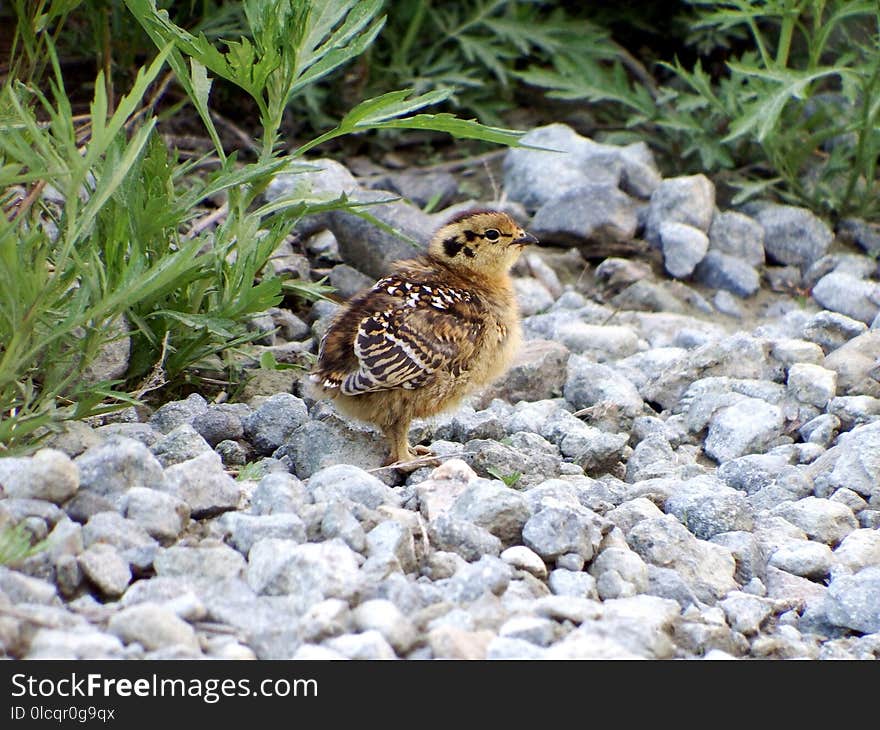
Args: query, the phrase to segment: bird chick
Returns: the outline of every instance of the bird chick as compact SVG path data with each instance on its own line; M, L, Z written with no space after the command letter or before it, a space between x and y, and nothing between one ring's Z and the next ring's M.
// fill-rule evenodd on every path
M466 395L498 378L508 367L522 340L519 313L509 272L526 245L538 242L505 213L477 208L455 216L435 233L424 256L395 263L390 274L354 297L337 313L322 339L317 363L310 376L312 396L333 398L339 410L352 417L376 424L391 445L387 464L403 463L432 452L424 447L410 447L407 434L412 419L428 417L455 406Z

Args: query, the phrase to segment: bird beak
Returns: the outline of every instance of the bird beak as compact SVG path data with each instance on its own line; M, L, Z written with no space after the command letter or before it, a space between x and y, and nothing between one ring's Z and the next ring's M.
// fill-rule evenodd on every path
M538 239L534 236L524 231L522 236L512 241L512 244L521 245L519 246L533 245L538 244Z

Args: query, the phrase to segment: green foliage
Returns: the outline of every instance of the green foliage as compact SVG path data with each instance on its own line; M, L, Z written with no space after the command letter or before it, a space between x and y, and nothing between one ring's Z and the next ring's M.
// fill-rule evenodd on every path
M492 476L500 480L505 483L505 485L511 488L515 488L516 485L522 477L522 473L517 471L505 475L501 471L494 467L487 467L486 471Z
M0 216L0 449L15 450L33 447L35 433L56 421L98 414L133 402L145 392L190 378L194 369L216 370L218 361L234 375L234 349L260 336L246 327L252 316L280 303L284 293L313 299L327 295L324 283L280 281L263 268L298 217L341 208L375 221L360 203L295 195L260 205L260 196L274 175L309 170L297 157L321 143L343 135L378 129L429 129L496 143L515 144L520 134L441 114L414 113L444 97L445 93L392 92L358 104L335 127L284 158L277 154L282 116L293 98L365 50L383 24L379 0L250 0L242 5L249 33L218 48L203 31L193 35L175 23L153 0L126 0L126 6L160 50L155 59L136 73L130 92L115 101L102 70L96 76L87 127L78 125L52 38L47 35L47 13L17 4L19 24L32 24L20 37L27 40L27 74L8 77L0 94L0 183L6 215ZM166 62L171 67L212 138L215 154L202 160L180 161L156 132L157 119L147 98ZM209 108L212 80L210 73L234 84L255 99L262 127L258 160L243 164L224 150ZM92 370L108 344L127 341L130 357L127 371L112 381ZM48 95L29 80L38 76L36 62L44 51L52 70ZM196 218L218 195L226 199L213 231ZM49 7L58 19L77 4L56 2Z
M427 0L390 0L388 4L389 26L383 31L370 55L368 89L408 86L420 92L443 90L457 107L475 115L485 123L500 124L502 112L511 108L517 80L514 73L526 58L545 63L562 63L574 59L610 59L616 57L619 50L606 31L589 22L585 14L528 0L460 0L440 3Z
M524 81L548 89L550 96L613 104L626 115L626 126L650 137L669 157L687 162L691 171L730 170L730 183L740 191L733 201L738 203L758 193L772 191L788 201L807 206L819 213L876 217L880 211L875 165L880 146L880 7L876 2L841 0L688 0L698 15L694 29L722 44L747 48L727 61L724 73L711 75L699 60L687 66L677 59L661 67L672 74L667 84L653 92L627 75L618 63L608 69L582 60L558 63L553 68L535 67L519 75Z
M14 526L6 526L0 529L0 566L13 565L44 550L48 544L46 540L33 542L32 535L22 522Z

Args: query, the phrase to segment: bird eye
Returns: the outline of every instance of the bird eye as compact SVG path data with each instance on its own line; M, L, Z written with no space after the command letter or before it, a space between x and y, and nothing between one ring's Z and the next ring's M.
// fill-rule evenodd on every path
M498 230L494 229L488 229L484 234L485 238L491 241L495 241L499 239L500 234Z

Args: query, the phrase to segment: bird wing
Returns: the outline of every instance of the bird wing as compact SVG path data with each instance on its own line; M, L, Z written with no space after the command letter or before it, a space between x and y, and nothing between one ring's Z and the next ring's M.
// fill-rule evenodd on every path
M364 317L359 324L354 341L354 351L359 367L344 378L340 385L340 393L350 395L400 388L415 389L425 384L434 373L445 369L457 375L464 371L483 326L482 321L476 317L462 317L460 312L445 311L429 304L398 301L389 307Z

